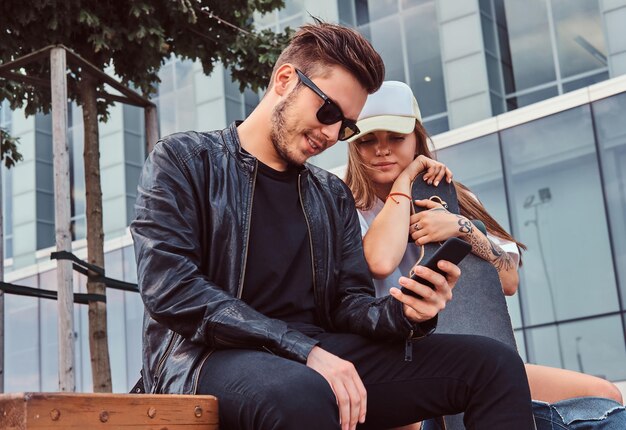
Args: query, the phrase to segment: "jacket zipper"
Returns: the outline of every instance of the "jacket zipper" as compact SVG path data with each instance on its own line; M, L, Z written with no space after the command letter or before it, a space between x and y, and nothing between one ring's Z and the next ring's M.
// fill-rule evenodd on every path
M240 283L237 294L237 298L241 299L242 295L245 277L245 273L247 262L248 251L250 232L251 221L252 211L252 206L254 198L254 193L255 189L258 166L257 162L255 160L252 182L252 191L250 195L249 204L249 213L247 221L247 229L248 233L246 238L246 242L244 252L244 260L240 277Z
M165 361L171 352L175 343L174 340L176 336L176 333L172 332L168 345L163 355L160 359L157 365L153 387L151 391L152 394L156 394L157 389L160 378Z
M312 239L312 235L309 221L305 210L304 205L301 189L301 173L298 176L298 192L300 203L303 213L309 235L310 253L312 272L313 289L314 293L314 298L317 298L316 275L314 259L314 253ZM322 320L319 315L318 306L316 306L316 311L321 322Z
M257 163L255 160L252 182L252 190L249 201L249 215L247 221L247 226L248 234L246 238L246 242L244 256L244 260L240 277L240 284L237 293L237 298L240 299L242 295L245 277L245 272L247 261L247 253L249 242L249 234L251 222L251 211L254 195L257 173ZM215 349L210 349L203 358L198 367L198 369L195 375L192 392L196 395L200 374L205 363L208 358Z
M252 182L252 190L249 201L249 215L247 221L247 228L248 234L246 238L246 242L244 256L244 260L240 277L240 282L236 297L240 300L242 295L245 277L245 272L247 261L247 253L249 242L251 219L251 213L257 174L257 163L255 160ZM200 374L205 363L208 358L215 349L210 349L203 358L198 367L198 370L195 375L192 392L196 395Z
M412 360L412 338L414 333L414 329L411 329L407 338L405 342L405 356L404 360L407 362L411 362Z
M192 390L192 394L196 395L197 393L197 389L199 381L200 374L205 363L214 350L215 349L210 349L205 355L199 364L197 372L195 373Z

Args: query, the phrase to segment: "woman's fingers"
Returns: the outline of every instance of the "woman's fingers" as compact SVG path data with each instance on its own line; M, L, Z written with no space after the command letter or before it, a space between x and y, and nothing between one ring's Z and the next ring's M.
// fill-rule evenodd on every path
M420 163L422 167L426 172L423 177L423 180L429 184L434 184L436 187L445 178L448 183L450 183L452 179L452 173L448 167L444 164L435 160L426 157L422 155L419 155L416 160Z
M447 167L446 168L446 179L448 183L452 183L451 182L453 178L453 174L451 170Z

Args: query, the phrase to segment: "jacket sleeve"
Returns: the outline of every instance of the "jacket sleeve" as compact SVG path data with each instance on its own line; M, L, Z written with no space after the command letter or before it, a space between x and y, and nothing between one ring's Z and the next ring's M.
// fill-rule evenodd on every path
M166 140L157 144L145 163L139 184L136 205L136 217L130 227L136 253L139 288L146 312L158 323L194 342L217 348L263 348L281 356L305 363L310 351L317 342L297 331L289 329L284 322L266 317L210 280L201 269L203 248L201 238L202 222L208 222L202 218L199 199L205 194L209 179L207 169L202 167L202 158L197 156L199 145L194 149L177 150L179 142L170 142ZM204 252L216 252L214 243L210 251Z
M405 317L402 303L389 295L376 298L371 276L363 253L361 228L352 195L346 185L341 182L342 191L335 194L340 197L338 210L343 229L339 260L340 262L337 290L339 294L335 302L336 306L333 311L334 322L339 329L357 333L382 340L392 340L418 338L432 333L436 327L437 317L421 323L413 323Z

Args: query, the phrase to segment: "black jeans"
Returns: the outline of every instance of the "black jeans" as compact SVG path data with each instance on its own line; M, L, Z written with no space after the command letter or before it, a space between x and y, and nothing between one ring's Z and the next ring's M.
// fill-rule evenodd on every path
M465 421L467 429L509 430L534 428L529 388L523 363L516 351L501 343L485 337L460 335L434 335L413 342L413 357L411 362L404 361L404 343L380 343L357 335L337 333L324 333L316 336L322 348L353 363L363 381L368 394L366 422L358 429L382 429L407 424L431 417L465 412ZM213 353L206 362L200 377L198 393L217 395L219 404L220 429L339 429L338 410L333 392L327 382L318 373L302 364L261 351L245 350L220 350Z

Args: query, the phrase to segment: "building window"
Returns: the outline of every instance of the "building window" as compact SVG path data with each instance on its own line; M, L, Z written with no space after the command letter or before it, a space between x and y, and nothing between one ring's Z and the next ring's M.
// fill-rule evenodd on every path
M358 25L364 25L398 13L399 9L398 0L355 0L355 8Z
M626 380L626 369L623 365L626 360L626 355L624 345L624 334L619 316L614 316L573 322L556 326L549 326L525 330L529 356L532 362L550 366L563 368L582 372L613 381Z
M626 179L622 176L626 162L626 126L622 117L626 107L626 94L621 94L567 110L469 141L439 150L436 155L454 171L456 177L472 189L496 219L527 247L520 272L519 293L507 300L520 354L529 362L585 372L611 380L624 380L626 376L622 363L626 360L624 321L626 265L626 247L617 238L626 237Z
M498 135L494 133L461 144L448 147L437 151L437 159L443 162L451 169L455 176L475 194L489 213L505 230L511 232L511 228L506 201L507 197L501 160L501 154ZM506 298L513 327L516 329L522 327L521 313L518 294ZM518 346L524 343L518 341Z
M560 74L563 79L592 72L598 72L607 69L607 51L603 32L599 7L599 2L584 0L550 0L554 25L555 38Z
M338 11L339 23L343 25L354 27L356 26L355 6L354 2L350 1L338 1L337 3Z
M520 273L523 287L520 292L524 307L526 325L534 325L618 311L616 277L611 255L610 242L590 111L590 107L586 105L501 131L501 138L512 228L516 237L528 247ZM588 294L588 285L593 285L593 294Z
M443 68L440 48L439 31L435 4L434 0L389 0L381 1L355 0L354 7L358 31L364 35L381 55L385 64L386 72L385 79L402 81L410 85L420 105L424 126L431 135L437 134L449 130L446 97L443 75Z
M622 239L626 237L626 123L623 118L626 111L626 93L595 102L592 106L598 149L600 157L605 196L611 233L614 261L620 285L622 309L626 308L626 242Z
M490 87L498 97L502 91L506 99L505 109L511 110L601 81L608 78L607 53L598 2L583 0L530 0L523 2L512 0L485 0L480 2L483 17L482 21L489 72ZM495 98L494 112L499 114L502 104ZM497 66L490 60L492 56ZM494 44L493 35L497 38ZM493 72L499 67L498 73Z
M82 109L74 103L72 103L68 116L69 127L68 134L70 142L69 148L70 154L70 182L71 204L71 228L72 240L84 239L86 236L86 194L84 164L84 131L82 115Z
M55 245L55 208L54 201L55 197L54 182L53 148L52 131L52 118L50 114L37 113L35 116L35 149L36 177L36 210L37 230L36 235L37 249L43 249Z
M161 81L158 90L158 95L153 101L157 104L159 116L160 134L162 136L168 135L183 130L191 130L196 128L196 107L195 98L194 75L193 71L194 63L188 60L183 61L177 58L173 57L159 70L159 77Z
M5 339L4 388L6 392L35 391L41 391L40 357L39 308L39 299L13 295L5 295ZM37 275L19 280L18 284L24 286L38 288Z

